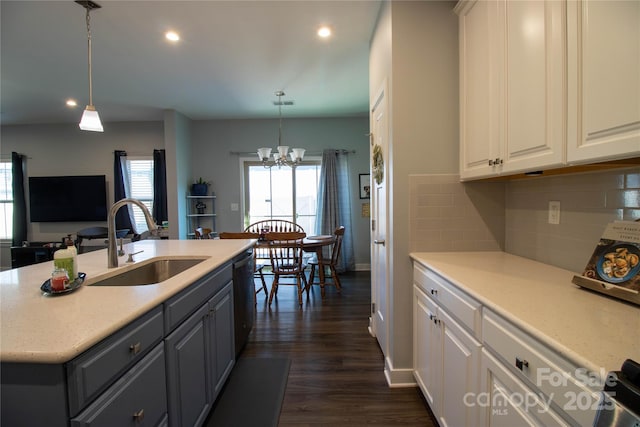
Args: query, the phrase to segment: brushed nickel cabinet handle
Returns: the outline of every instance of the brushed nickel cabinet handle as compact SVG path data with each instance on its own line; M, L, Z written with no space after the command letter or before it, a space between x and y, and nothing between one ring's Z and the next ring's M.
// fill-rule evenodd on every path
M528 367L529 366L529 362L525 359L521 359L517 357L516 356L516 360L515 364L518 369L523 370L524 367Z
M134 355L139 353L141 349L141 345L140 342L137 342L137 343L130 345L130 350Z
M385 244L385 240L374 240L374 244L380 244L384 246Z
M144 419L144 409L140 409L140 410L134 413L133 416L134 420L139 423L140 421L141 423Z

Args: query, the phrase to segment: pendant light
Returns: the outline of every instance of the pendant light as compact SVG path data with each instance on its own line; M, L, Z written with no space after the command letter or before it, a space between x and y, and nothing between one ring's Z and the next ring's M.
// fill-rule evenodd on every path
M98 114L93 104L92 93L92 48L90 22L90 11L94 9L98 9L102 7L95 2L88 0L83 1L75 1L86 9L87 40L88 54L88 72L89 94L89 102L84 111L79 126L81 130L103 132L103 127Z

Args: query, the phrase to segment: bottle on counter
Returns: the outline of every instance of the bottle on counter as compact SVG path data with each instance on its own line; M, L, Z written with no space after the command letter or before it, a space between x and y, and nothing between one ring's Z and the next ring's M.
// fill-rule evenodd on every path
M71 281L76 280L78 272L77 261L77 251L73 243L73 241L69 236L65 243L67 246L54 252L54 266L57 268L62 268L67 271Z

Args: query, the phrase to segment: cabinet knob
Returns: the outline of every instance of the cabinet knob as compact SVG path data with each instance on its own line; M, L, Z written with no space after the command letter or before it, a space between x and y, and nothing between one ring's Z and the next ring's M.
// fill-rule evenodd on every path
M139 353L141 349L141 345L140 342L137 342L137 343L130 345L130 350L134 355Z
M499 158L497 158L494 160L494 164L496 165L503 164L503 159Z
M144 409L140 409L139 411L134 412L133 416L134 420L138 423L143 421L144 419Z
M437 289L433 289L433 287L430 291L431 294L433 295L437 295L438 292Z
M516 358L515 365L518 369L523 370L524 367L528 367L529 366L529 362L525 359L521 359L517 357Z
M488 163L489 166L493 166L494 165L494 161L493 160L489 160Z

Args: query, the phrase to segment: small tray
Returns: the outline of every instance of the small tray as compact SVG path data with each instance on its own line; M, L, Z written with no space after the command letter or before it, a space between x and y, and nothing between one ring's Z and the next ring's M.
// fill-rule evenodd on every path
M79 272L77 277L72 283L71 281L70 287L60 291L56 291L51 288L51 283L50 278L42 284L40 289L44 294L49 295L57 295L66 294L74 291L80 287L83 283L86 276L86 273Z

